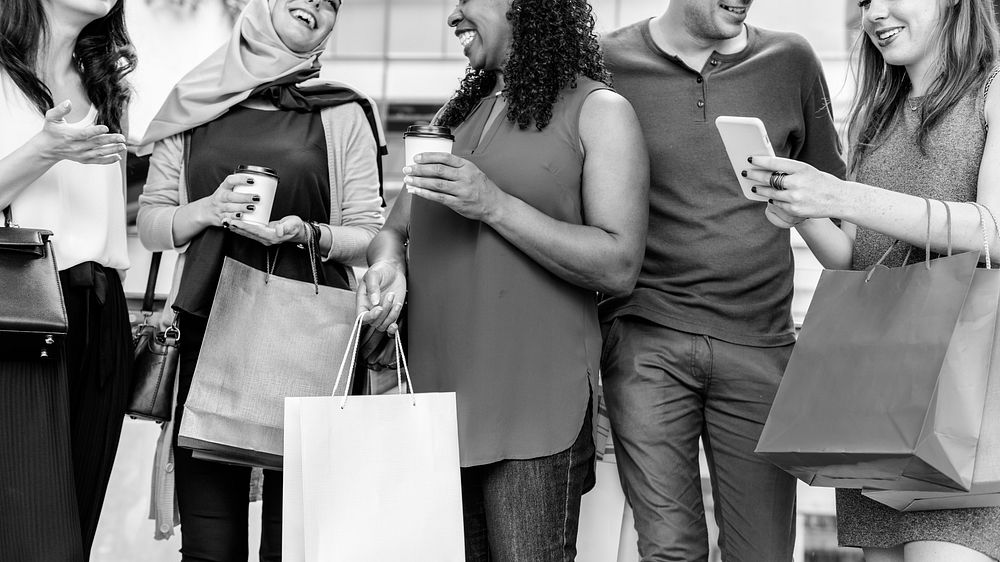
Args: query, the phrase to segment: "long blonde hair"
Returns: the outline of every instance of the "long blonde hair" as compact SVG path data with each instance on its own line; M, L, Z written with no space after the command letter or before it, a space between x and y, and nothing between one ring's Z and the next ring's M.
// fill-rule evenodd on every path
M939 71L930 84L920 111L920 121L917 132L917 143L922 153L925 153L927 134L949 110L973 89L980 86L997 61L1000 42L992 0L955 0L943 7L942 24L936 34L938 49L937 67ZM857 91L849 117L848 135L852 139L849 160L851 172L855 171L867 152L894 123L912 86L904 67L888 65L866 34L862 33L859 39L859 53L856 71Z

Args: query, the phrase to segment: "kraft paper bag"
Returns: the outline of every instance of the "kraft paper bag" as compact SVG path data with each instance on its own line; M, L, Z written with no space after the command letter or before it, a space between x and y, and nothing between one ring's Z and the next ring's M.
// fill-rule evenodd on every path
M390 559L417 562L464 562L465 556L455 393L404 393L372 396L286 398L283 557L286 562L383 562ZM398 361L405 370L405 357Z
M807 484L848 488L874 488L896 490L967 491L971 484L984 403L990 347L966 345L989 322L990 314L982 304L990 290L979 286L966 306L980 254L964 253L892 269L877 265L870 272L824 270L757 447L757 452Z
M179 431L178 446L193 449L196 458L281 470L282 466L284 399L289 396L330 396L334 391L334 378L339 364L347 349L355 317L356 302L354 292L278 277L226 257Z
M901 511L915 511L1000 506L1000 350L1000 327L983 326L968 333L963 341L966 350L984 348L991 349L991 356L985 366L990 370L983 419L971 487L968 493L866 490L862 493L870 498ZM978 299L984 312L982 320L997 319L997 309L1000 302L1000 269L977 270L969 300ZM973 291L980 293L974 297Z

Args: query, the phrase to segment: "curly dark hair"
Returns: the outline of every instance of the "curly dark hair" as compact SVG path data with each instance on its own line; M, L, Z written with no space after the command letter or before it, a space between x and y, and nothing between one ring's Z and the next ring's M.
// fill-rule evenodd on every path
M119 0L105 16L90 23L79 33L73 53L87 96L98 110L98 123L106 125L112 132L121 132L124 113L131 95L125 76L135 68L137 59L125 25L123 0ZM43 114L54 106L50 89L38 78L37 65L38 49L49 27L42 3L37 0L1 0L0 5L0 68L9 75L15 84Z
M582 75L611 86L611 75L606 69L594 27L592 9L587 0L514 0L506 16L512 27L512 46L502 67L505 83L502 93L508 104L506 116L509 121L516 122L521 129L526 129L533 123L538 130L545 129L552 117L552 109L560 92L567 86L575 87L578 76ZM464 120L479 101L496 87L496 76L494 72L468 67L458 89L437 120L438 125L455 126Z

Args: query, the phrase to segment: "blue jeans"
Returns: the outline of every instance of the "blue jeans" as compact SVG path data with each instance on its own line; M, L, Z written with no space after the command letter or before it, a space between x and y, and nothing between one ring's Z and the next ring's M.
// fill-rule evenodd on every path
M606 324L602 373L606 403L614 437L620 479L635 515L639 549L643 562L695 561L708 559L708 545L699 466L699 440L703 440L709 467L722 558L726 561L771 562L791 561L795 536L795 479L753 453L793 346L766 348L737 345L706 336L677 331L628 315Z
M591 416L588 410L581 432L570 448L550 456L526 460L506 460L490 464L461 469L467 562L572 562L576 555L576 542L582 494L594 486L594 448Z

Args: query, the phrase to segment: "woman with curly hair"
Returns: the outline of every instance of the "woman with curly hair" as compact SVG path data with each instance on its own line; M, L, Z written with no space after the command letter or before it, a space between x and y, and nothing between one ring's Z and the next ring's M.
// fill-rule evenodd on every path
M403 171L405 188L368 252L370 267L359 290L359 308L375 328L392 334L408 289L408 340L416 389L422 392L453 391L457 393L467 560L530 560L539 562L574 559L581 495L593 485L592 419L601 344L596 303L597 293L629 293L639 272L647 221L648 160L637 120L629 104L610 89L586 0L463 0L447 18L471 64L457 93L438 115L436 124L454 129L454 153L423 153Z
M136 59L125 26L123 0L2 0L0 8L0 204L20 226L50 230L69 322L66 344L46 358L5 355L0 359L0 514L0 560L41 560L78 561L88 558L118 444L129 386L128 371L131 359L129 318L120 278L129 266L126 242L124 189L125 117L130 91L124 77L134 68Z

